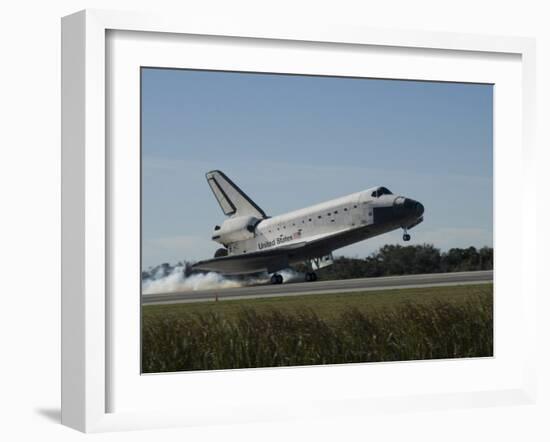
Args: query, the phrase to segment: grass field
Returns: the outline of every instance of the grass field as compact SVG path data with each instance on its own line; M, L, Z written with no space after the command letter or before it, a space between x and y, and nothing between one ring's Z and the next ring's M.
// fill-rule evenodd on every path
M470 285L313 295L144 306L142 310L142 372L153 372L325 364L446 358L491 356L493 345L493 284Z

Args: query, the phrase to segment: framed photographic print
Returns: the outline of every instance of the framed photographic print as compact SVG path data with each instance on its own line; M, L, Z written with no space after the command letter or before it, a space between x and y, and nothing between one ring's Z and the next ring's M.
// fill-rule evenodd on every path
M63 234L62 423L83 431L194 425L306 417L367 414L372 410L412 410L422 407L459 407L532 402L535 388L532 359L536 291L527 261L536 244L530 226L535 220L533 192L526 193L533 143L534 50L531 39L342 28L293 28L183 21L138 14L86 11L63 18Z
M489 357L493 355L492 240L492 163L493 85L310 75L259 73L141 67L141 143L142 369L143 373L453 358ZM245 186L271 203L267 209L217 167L247 181ZM327 200L314 205L315 197Z

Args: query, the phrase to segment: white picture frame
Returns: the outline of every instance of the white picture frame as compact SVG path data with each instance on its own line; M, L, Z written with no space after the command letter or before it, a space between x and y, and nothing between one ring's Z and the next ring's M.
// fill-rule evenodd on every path
M108 397L114 387L110 374L114 358L109 338L115 317L109 297L109 248L114 230L107 228L114 199L110 192L106 119L110 118L107 107L110 76L106 76L109 52L106 38L108 32L145 32L176 36L217 36L221 38L293 43L334 44L340 46L415 49L434 50L439 53L469 53L480 59L491 54L511 55L520 59L521 79L520 91L521 121L514 122L521 130L515 152L522 161L522 189L535 189L534 159L535 48L533 40L526 38L348 28L343 26L317 26L309 24L299 28L280 24L268 26L264 23L223 23L111 11L87 10L63 18L62 29L62 423L85 432L209 424L219 422L245 422L302 417L340 415L359 415L381 409L389 411L532 403L536 395L534 356L534 339L528 340L516 369L521 365L521 375L500 387L465 389L461 392L446 392L444 385L423 394L394 391L371 396L346 396L345 391L286 406L274 401L272 405L254 404L253 394L238 402L227 398L207 413L199 407L192 413L184 408L113 410ZM521 231L516 244L521 254L521 268L515 281L522 297L512 301L523 313L520 320L524 336L534 336L537 292L533 268L528 265L529 256L536 256L536 242L532 226L536 219L536 192L523 192L521 196ZM215 384L222 389L226 382L241 383L245 389L253 389L248 378L254 377L258 387L265 381L264 370L218 373ZM337 376L345 370L346 376L359 376L365 365L359 364L352 367L318 367L329 376ZM496 259L495 274L504 278L507 272L505 259ZM283 369L288 380L303 369ZM222 412L229 405L238 411L239 415ZM423 373L427 366L417 364L412 370ZM495 293L506 285L497 281ZM384 370L394 370L388 365L377 365ZM452 370L464 369L459 363ZM472 371L484 369L471 366Z

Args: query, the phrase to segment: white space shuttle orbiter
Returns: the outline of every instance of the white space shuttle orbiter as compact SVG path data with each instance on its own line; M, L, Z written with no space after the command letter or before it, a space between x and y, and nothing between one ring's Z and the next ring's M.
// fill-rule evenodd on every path
M332 251L399 228L404 230L403 240L408 241L411 237L406 231L423 221L424 206L419 202L403 196L397 196L384 187L375 187L315 205L276 216L270 217L221 171L215 170L206 174L207 180L223 212L227 217L222 224L215 226L212 239L224 246L217 250L213 259L198 262L192 267L199 270L213 271L228 275L253 273L265 271L272 274L271 283L283 283L283 278L277 272L298 263L307 264L306 282L317 280L315 270L332 264Z

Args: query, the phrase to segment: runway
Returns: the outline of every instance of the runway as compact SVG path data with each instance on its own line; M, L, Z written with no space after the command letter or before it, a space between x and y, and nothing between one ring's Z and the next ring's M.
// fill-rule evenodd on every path
M340 280L330 281L304 282L289 283L280 285L261 285L237 288L217 289L142 295L142 305L166 304L177 303L211 301L216 299L221 300L247 299L258 298L351 292L442 286L489 283L493 282L493 270L486 271L443 273L416 275L411 275Z

